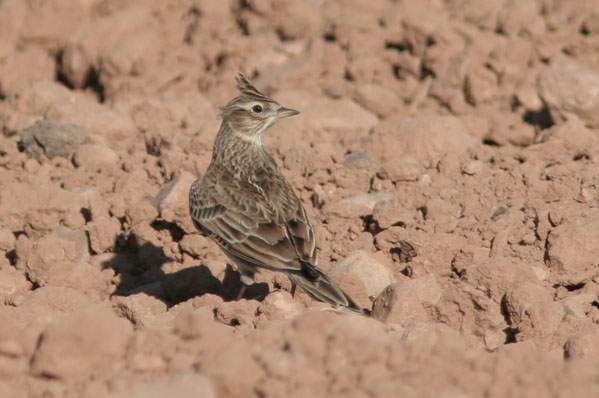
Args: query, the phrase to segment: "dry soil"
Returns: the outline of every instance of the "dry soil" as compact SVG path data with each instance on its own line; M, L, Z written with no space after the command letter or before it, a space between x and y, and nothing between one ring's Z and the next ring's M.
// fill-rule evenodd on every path
M3 0L0 5L0 397L507 397L598 397L599 390L599 0L294 1L260 0ZM217 109L235 95L234 76L244 71L262 91L302 114L278 123L268 132L264 142L303 201L318 233L320 265L360 304L373 310L371 318L333 309L299 292L293 299L286 276L264 271L242 301L232 301L240 286L238 274L215 245L195 232L187 211L188 186L206 170L219 123Z

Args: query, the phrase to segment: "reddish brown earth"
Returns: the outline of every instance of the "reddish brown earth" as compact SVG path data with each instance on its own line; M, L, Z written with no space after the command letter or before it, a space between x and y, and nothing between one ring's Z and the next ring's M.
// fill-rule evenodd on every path
M599 0L493 1L234 1L0 0L0 397L414 397L599 396ZM195 232L187 211L187 187L206 170L218 125L218 107L235 95L234 77L240 70L281 103L302 113L275 126L267 133L266 144L303 200L316 227L322 267L359 303L374 310L370 318L330 308L299 293L292 299L286 276L265 271L243 301L232 301L240 287L238 275L216 246Z

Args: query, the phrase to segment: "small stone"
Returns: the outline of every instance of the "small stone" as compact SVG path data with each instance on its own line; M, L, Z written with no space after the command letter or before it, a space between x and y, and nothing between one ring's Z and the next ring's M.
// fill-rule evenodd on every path
M547 279L550 275L550 274L545 267L532 266L531 269L532 271L538 279L538 280L543 281L547 280Z
M94 218L91 222L87 223L86 228L89 234L90 244L92 250L97 254L112 251L114 249L117 237L121 231L121 225L119 221L111 216L110 218L104 217Z
M506 213L507 211L507 209L505 207L501 206L497 208L496 208L491 216L491 218L492 220Z
M587 126L594 129L599 128L599 114L597 110L599 106L599 75L596 71L584 69L579 64L573 63L565 59L556 59L539 74L538 83L540 95L549 108L551 116L554 121L563 121L571 119L572 114L584 121Z
M247 300L243 299L238 301L224 302L215 309L215 319L226 325L235 326L241 325L244 326L249 326L253 328L253 322L255 318L257 310L260 304L257 300Z
M491 242L491 249L489 255L490 258L500 258L504 256L506 251L508 247L508 234L506 230L501 230L496 233Z
M337 84L333 84L335 85L330 86L325 89L325 93L331 98L334 99L338 99L343 97L347 94L347 90L345 86Z
M391 268L385 265L373 254L360 250L349 254L344 260L334 265L329 274L332 278L342 279L344 275L350 274L356 276L363 284L369 297L377 297L385 287L395 282Z
M24 234L21 234L17 239L15 246L15 252L17 261L16 268L20 270L25 270L27 261L29 258L35 243Z
M598 299L597 293L587 292L567 297L561 301L564 307L565 313L580 318L585 318L587 313L591 308L592 303Z
M161 216L165 221L174 222L186 232L194 232L195 228L192 223L189 214L189 192L191 184L195 181L195 177L189 173L184 171L179 175L175 177L172 181L160 190L152 200L152 205L157 209Z
M119 162L119 156L112 149L105 145L99 144L82 144L75 152L73 158L74 165L89 171L97 171L111 169L117 167Z
M522 123L521 117L508 113L494 113L489 114L490 124L490 128L483 138L496 143L497 145L502 146L509 144L520 146L528 146L532 144L536 135L533 125Z
M33 125L21 131L21 139L19 143L20 147L23 148L28 155L37 159L43 154L50 159L58 156L63 157L68 157L85 139L92 131L69 123L59 123L48 120L40 120Z
M366 152L354 152L345 156L343 163L344 166L351 169L374 169L378 168L378 163L377 165L376 159Z
M24 162L23 167L28 173L34 174L38 172L40 168L40 164L38 160L33 158L29 158Z
M372 214L375 210L380 211L384 208L385 203L393 199L393 193L379 193L359 194L344 198L337 202L325 205L326 210L338 216L346 218L356 218L358 217Z
M154 220L158 217L158 212L154 206L148 201L137 201L129 205L126 210L125 213L130 224L131 225L136 225L142 222L150 222Z
M85 262L77 261L82 257L81 252L76 241L61 238L53 234L49 234L35 242L25 264L25 271L29 280L40 286L66 286L78 288L90 295L95 294L102 297L109 293L110 281L113 276L112 270L101 270L94 267Z
M538 93L535 87L530 83L526 81L521 82L523 83L518 84L515 90L514 94L519 102L523 107L529 111L537 112L541 110L543 106L543 102L539 97Z
M408 281L402 282L394 283L386 287L374 301L372 313L372 317L382 322L390 324L397 324L403 327L415 323L428 321L428 317L424 308L415 290L413 285Z
M207 238L199 234L187 234L179 241L179 245L182 250L196 258L199 258L203 256L208 252L209 248L209 242Z
M572 275L579 274L590 268L596 266L596 262L599 257L599 245L596 244L596 231L599 230L599 213L582 218L563 221L548 234L547 243L546 263L549 268L563 275Z
M496 74L487 68L480 66L479 68L475 68L466 75L464 81L464 86L463 90L467 101L471 104L476 106L492 100L497 94L497 79Z
M165 302L153 296L143 293L139 293L123 297L116 296L113 300L113 309L120 315L127 319L137 328L143 328L153 321L156 316L165 313L167 310L167 306Z
M525 282L516 282L515 284L505 297L505 308L509 316L510 323L513 325L517 325L524 320L527 315L527 310L530 305L535 302L552 301L551 294L542 286L529 282L523 281Z
M536 236L534 232L532 231L528 233L522 238L522 239L520 243L526 245L533 245L536 241Z
M270 321L277 319L293 319L302 312L302 309L296 300L294 300L288 292L282 291L275 291L266 296L258 308L258 313L265 316Z
M105 198L99 191L97 187L91 187L86 187L76 188L72 190L77 196L79 200L83 203L85 208L88 212L86 221L97 219L110 216L110 205Z
M75 243L76 254L74 260L80 262L85 262L90 259L89 246L90 245L87 233L83 230L73 230L66 227L60 226L55 228L52 232L52 234L58 237L67 241L71 241Z
M484 164L482 161L478 160L474 160L472 161L471 161L462 168L462 172L467 175L473 176L482 173L484 168Z
M510 325L518 329L517 340L522 341L530 339L534 339L541 345L545 344L550 339L562 320L565 314L565 310L562 304L554 301L550 292L542 286L529 282L525 282L517 281L512 288L505 296L505 308L507 312Z
M422 277L413 279L404 282L411 285L417 296L422 304L426 308L430 308L434 306L440 299L442 294L441 287L437 281L435 275L430 275Z
M168 207L179 207L183 203L187 203L190 185L196 180L189 172L183 172L172 180L171 182L159 191L152 201L152 205L159 211L160 211Z
M550 210L549 209L548 216L549 221L553 227L556 227L560 225L564 220L564 216L563 209L559 208L554 208Z
M505 331L500 331L486 330L484 337L484 343L486 348L491 351L495 351L505 343Z
M49 235L35 242L32 248L31 253L26 263L26 270L28 279L41 286L43 286L54 280L56 276L69 274L74 265L77 254L76 244L74 241L62 239L55 235Z
M428 220L433 220L437 222L441 222L451 218L456 219L457 217L457 206L453 204L449 201L441 198L433 198L426 202L426 214L425 218Z
M594 192L586 188L582 187L581 186L580 192L577 199L580 203L588 203L592 201L595 197Z
M373 218L378 224L381 229L386 230L394 225L407 224L414 218L414 212L405 208L396 200L392 200L388 202L385 202L384 208L375 208L373 214Z

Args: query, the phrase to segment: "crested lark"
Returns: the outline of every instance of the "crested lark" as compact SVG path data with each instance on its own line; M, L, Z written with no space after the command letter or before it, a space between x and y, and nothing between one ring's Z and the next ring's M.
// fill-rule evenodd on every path
M242 288L237 299L243 296L246 286L254 283L253 277L259 268L264 268L284 272L292 282L292 294L297 284L317 300L347 307L358 312L363 312L317 265L316 242L312 225L300 201L272 158L266 151L262 142L265 131L274 123L280 119L300 113L282 106L256 89L241 72L237 80L238 96L221 108L222 123L215 140L211 162L203 178L196 180L190 187L190 213L196 228L205 235L213 239L237 266L241 274Z

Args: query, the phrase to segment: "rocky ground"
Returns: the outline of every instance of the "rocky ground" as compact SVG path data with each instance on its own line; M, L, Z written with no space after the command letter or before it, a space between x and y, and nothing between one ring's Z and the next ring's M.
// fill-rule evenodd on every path
M598 0L294 1L257 0L237 1L0 0L0 397L358 397L599 396L599 4ZM187 211L187 188L207 167L219 122L217 109L235 95L234 76L243 70L258 87L301 114L275 125L264 141L303 201L316 227L321 265L358 303L373 310L371 318L329 308L300 292L292 299L286 276L264 271L242 301L232 301L240 286L238 274L215 245L195 232Z

